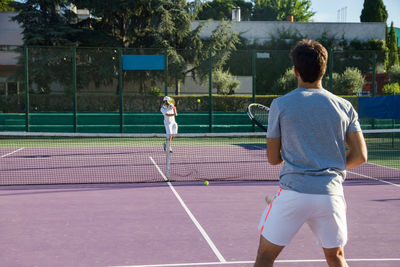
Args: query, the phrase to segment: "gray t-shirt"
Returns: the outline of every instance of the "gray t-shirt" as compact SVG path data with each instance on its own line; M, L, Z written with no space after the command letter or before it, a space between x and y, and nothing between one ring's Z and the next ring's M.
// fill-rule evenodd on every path
M283 96L278 98L272 102L269 113L267 138L274 138L281 137L282 149L281 153L284 163L280 175L280 188L296 191L301 193L316 194L343 195L342 183L346 175L346 165L345 144L346 132L352 132L361 131L357 114L350 102L331 93L324 89L312 89L298 88Z

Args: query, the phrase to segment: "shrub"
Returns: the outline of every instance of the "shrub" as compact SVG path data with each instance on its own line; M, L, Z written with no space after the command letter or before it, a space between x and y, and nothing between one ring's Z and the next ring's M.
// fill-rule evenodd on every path
M272 88L272 93L277 94L285 94L296 88L297 88L297 77L295 76L294 69L292 66L291 68L287 69L283 75L276 81Z
M393 83L400 83L400 65L398 64L391 66L388 71L390 81Z
M347 67L342 74L332 73L332 82L333 92L336 94L349 95L357 93L359 89L363 86L365 80L360 71L356 68ZM275 83L272 90L274 94L285 94L296 88L297 88L297 79L294 73L294 69L293 67L286 70L286 71ZM329 82L329 76L326 76L326 84L330 83Z
M161 89L160 89L156 87L152 87L150 90L149 94L153 96L161 96L162 94L162 93Z
M240 86L240 81L233 77L229 72L230 71L223 71L222 69L218 69L213 72L213 84L216 89L218 94L226 95L230 95L234 94L236 89Z
M385 84L383 88L383 94L386 95L400 94L400 87L399 83L395 82L397 83L393 83Z
M332 87L333 93L339 94L336 89L336 88L340 88L340 76L342 76L338 73L334 72L332 74ZM329 82L330 78L328 74L325 74L326 84L325 89L329 90Z
M332 81L333 85L333 89L334 93L339 94L349 95L356 94L363 85L365 81L364 77L362 75L360 70L356 68L348 67L347 67L344 72L340 75L333 73Z

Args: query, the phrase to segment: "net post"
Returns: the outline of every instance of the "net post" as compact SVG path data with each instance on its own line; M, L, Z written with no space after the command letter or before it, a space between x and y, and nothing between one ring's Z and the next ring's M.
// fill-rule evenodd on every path
M170 175L170 157L171 155L170 150L171 152L170 143L170 134L166 134L166 177L169 181Z

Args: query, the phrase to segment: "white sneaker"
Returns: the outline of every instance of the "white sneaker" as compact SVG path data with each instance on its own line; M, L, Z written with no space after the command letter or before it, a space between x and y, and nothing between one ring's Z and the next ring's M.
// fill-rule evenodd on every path
M163 150L166 151L166 143L164 141L163 146Z

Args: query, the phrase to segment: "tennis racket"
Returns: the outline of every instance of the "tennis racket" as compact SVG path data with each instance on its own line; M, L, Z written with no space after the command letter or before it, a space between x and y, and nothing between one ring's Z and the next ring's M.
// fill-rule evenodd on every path
M267 131L268 117L269 107L262 105L263 104L251 103L247 108L247 113L250 119L259 127L265 131Z
M175 100L171 97L170 96L171 101L170 99L169 104L171 104L175 106Z
M265 131L267 131L269 107L262 105L263 104L251 103L247 108L247 113L250 119L259 127ZM265 198L265 200L268 205L272 202L272 198L268 194Z

